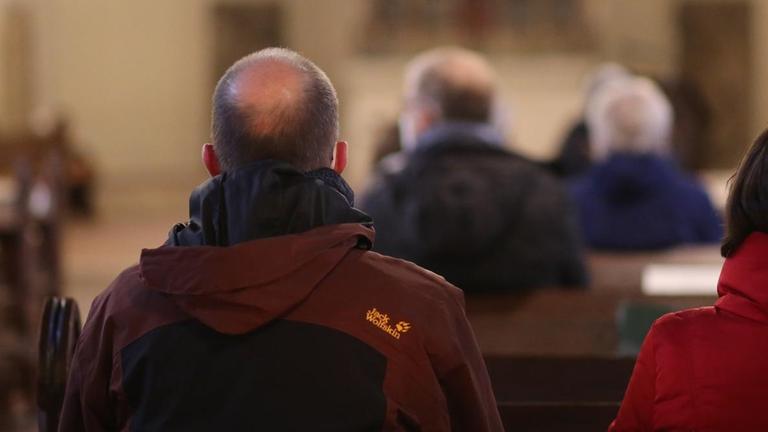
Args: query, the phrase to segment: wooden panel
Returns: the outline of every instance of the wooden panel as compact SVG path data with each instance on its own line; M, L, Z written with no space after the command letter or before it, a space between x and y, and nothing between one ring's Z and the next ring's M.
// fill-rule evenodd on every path
M685 2L680 5L678 13L681 39L680 64L682 81L689 81L700 89L711 111L711 146L698 149L704 156L704 166L711 168L730 168L737 163L751 139L750 111L752 104L753 85L752 80L752 57L751 2L743 1L723 2Z
M585 432L604 431L615 417L618 410L618 403L561 404L502 403L498 407L506 430L520 432Z
M362 49L367 53L415 52L443 44L456 44L489 51L514 52L534 52L544 50L566 50L581 51L594 49L595 43L592 26L586 13L587 7L585 0L440 0L373 0L360 43Z
M632 357L613 358L601 357L552 357L534 356L530 357L486 356L485 360L497 400L501 402L621 402L636 360Z
M527 355L612 355L617 345L617 337L613 321L618 299L613 296L590 296L584 292L544 290L526 295L501 295L473 296L467 298L467 312L484 354Z
M689 264L722 265L724 259L720 256L719 246L715 245L689 246L663 251L653 252L627 252L623 253L611 252L592 252L588 254L587 261L589 267L591 287L594 291L614 293L640 294L643 271L646 267L652 264Z
M715 301L715 297L673 297L653 298L637 294L602 292L557 290L539 290L528 294L511 294L477 295L467 297L467 313L482 351L487 355L605 356L610 358L618 352L617 314L623 303L634 301L663 305L673 310L710 305Z

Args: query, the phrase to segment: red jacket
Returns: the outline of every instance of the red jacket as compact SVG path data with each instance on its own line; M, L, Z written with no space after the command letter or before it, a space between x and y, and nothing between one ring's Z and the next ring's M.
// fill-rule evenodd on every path
M413 264L355 248L358 236L372 237L372 231L358 224L326 226L305 233L257 240L226 248L202 247L166 247L143 251L141 264L124 272L94 304L77 350L62 417L61 431L146 430L269 430L321 430L321 423L335 417L338 423L322 424L323 430L364 430L381 421L380 430L465 431L500 431L501 425L487 373L465 314L461 291ZM228 351L240 354L223 359ZM231 340L229 335L252 339Z
M363 430L500 431L502 427L485 366L464 311L463 293L442 278L415 265L369 251L375 235L369 217L353 208L348 186L331 170L303 174L284 163L266 161L213 178L195 191L190 201L191 222L173 227L167 246L143 251L140 264L125 271L94 302L76 350L61 419L60 431L208 431L277 430L358 431Z
M704 307L666 315L655 322L644 342L617 418L610 427L609 431L768 431L768 234L753 233L725 263L721 273L718 289L719 298L713 307Z

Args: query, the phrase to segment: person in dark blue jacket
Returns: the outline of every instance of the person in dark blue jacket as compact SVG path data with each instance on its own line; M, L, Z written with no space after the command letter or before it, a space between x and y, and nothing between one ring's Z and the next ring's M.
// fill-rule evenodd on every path
M668 100L653 82L644 78L637 77L607 85L587 109L587 120L591 133L591 145L596 164L582 177L572 182L570 187L587 244L594 249L621 250L650 250L668 248L684 244L716 243L723 237L721 220L703 187L682 172L670 155L669 139L674 116Z

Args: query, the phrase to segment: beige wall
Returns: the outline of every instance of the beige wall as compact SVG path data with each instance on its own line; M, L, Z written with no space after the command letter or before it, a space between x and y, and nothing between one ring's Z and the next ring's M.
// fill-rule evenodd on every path
M37 27L35 56L38 88L36 104L63 108L75 123L82 141L98 162L102 172L108 177L137 178L164 178L169 172L190 176L203 176L199 164L199 146L208 138L212 33L208 13L215 0L133 0L129 2L106 2L99 0L35 0ZM344 0L290 0L285 2L287 10L288 42L317 60L343 86L337 59L347 40L348 28L337 23L348 18L334 11L354 12L354 8L342 8ZM320 42L316 37L317 33L323 35Z
M511 56L494 58L493 63L498 72L500 79L503 119L510 147L535 159L547 159L554 155L567 126L580 114L582 101L582 79L594 65L596 60L590 57L574 55L540 55L536 56ZM352 145L352 164L348 177L356 185L364 184L370 165L375 136L387 123L396 120L399 106L402 71L408 59L403 57L373 59L360 57L347 62L349 94L355 96L347 98L346 136Z
M198 165L198 146L207 139L210 84L210 55L212 38L208 13L215 0L142 0L120 1L88 0L0 0L0 5L22 2L32 9L35 23L32 49L27 54L33 59L33 98L36 105L62 107L70 114L87 149L97 160L103 174L109 178L163 180L172 173L192 179L203 178ZM353 143L353 155L348 177L356 187L365 182L373 137L378 125L396 114L403 58L367 58L353 55L366 3L360 0L283 0L287 13L287 43L316 60L329 74L339 88L342 105L344 135ZM493 60L501 72L514 145L534 158L549 157L567 122L580 111L581 77L598 58L561 55L507 56ZM675 72L676 49L673 7L678 0L588 0L590 15L598 26L604 57L624 61L642 69L659 73ZM757 88L754 102L755 132L765 124L768 117L768 80L768 55L757 55ZM755 25L757 54L768 53L768 32L763 25ZM756 0L756 24L768 21L768 2ZM0 83L8 71L0 67ZM0 111L6 115L11 108L5 104Z
M206 24L203 3L199 0L184 0L184 8L176 1L133 0L129 2L106 2L95 0L37 0L40 6L39 60L41 84L46 90L37 96L42 103L60 107L70 115L83 142L96 158L102 172L117 176L145 174L150 175L173 168L190 168L197 159L197 148L206 138L207 120L206 105L208 58Z
M674 75L677 69L677 61L679 50L675 11L677 6L684 3L707 2L750 2L753 10L752 28L753 32L754 66L753 78L755 86L752 99L746 102L752 107L751 134L756 136L768 126L768 26L768 1L761 0L588 0L592 4L600 23L604 51L606 56L625 63L640 70L652 73Z
M605 57L616 60L640 71L658 74L674 74L677 51L675 29L674 4L678 0L590 0L594 8L600 11L600 29L601 43Z

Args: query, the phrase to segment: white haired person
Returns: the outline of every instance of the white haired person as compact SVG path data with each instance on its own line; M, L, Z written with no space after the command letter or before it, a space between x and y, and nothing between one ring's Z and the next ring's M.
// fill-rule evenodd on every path
M673 121L673 112L669 102L659 88L650 79L636 77L614 82L602 88L587 108L587 123L590 130L591 151L595 164L585 175L571 184L571 192L577 206L585 240L593 249L624 250L654 250L686 244L719 242L722 235L721 221L703 188L680 171L670 154L670 137Z
M592 165L590 150L589 129L583 113L581 117L571 126L561 143L559 153L549 165L550 170L559 177L566 178L574 178L585 173ZM631 78L631 73L621 65L616 63L603 63L586 77L584 85L584 111L589 106L603 87L611 83Z

